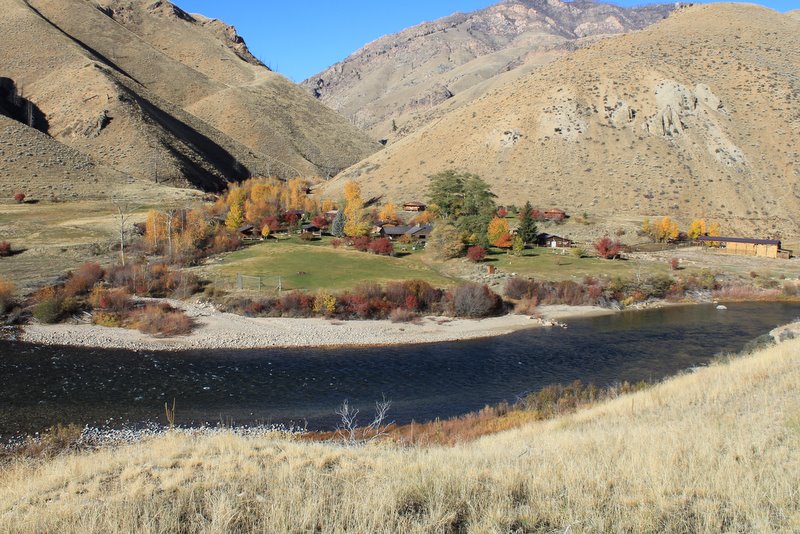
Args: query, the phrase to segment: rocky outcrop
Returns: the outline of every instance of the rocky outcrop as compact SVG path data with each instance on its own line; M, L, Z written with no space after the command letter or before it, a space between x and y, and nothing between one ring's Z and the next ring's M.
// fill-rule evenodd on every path
M491 7L471 13L460 13L413 27L370 43L343 61L308 79L302 85L313 95L372 133L375 138L396 137L409 133L430 119L430 109L457 95L470 92L477 87L512 70L530 68L534 65L550 61L590 40L640 29L666 17L675 8L675 4L648 6L632 9L583 0L569 2L558 0L505 0ZM482 91L477 91L468 98L478 97Z

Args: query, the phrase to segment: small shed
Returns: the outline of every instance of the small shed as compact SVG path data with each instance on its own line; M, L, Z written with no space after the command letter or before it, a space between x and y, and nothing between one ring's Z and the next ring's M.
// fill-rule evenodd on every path
M313 224L306 224L301 226L301 233L309 233L316 237L322 237L322 229L317 226Z
M701 236L696 240L701 243L718 244L722 252L738 255L774 258L784 258L791 255L790 251L782 250L780 240L714 236Z
M410 201L412 202L407 202L403 204L403 210L407 212L424 212L427 208L426 204L416 201Z
M565 211L557 208L553 208L545 211L543 215L545 219L557 221L561 221L565 220L567 215Z
M259 237L257 234L257 230L254 225L246 224L237 229L237 233L244 238L255 238Z
M542 247L553 248L571 248L574 246L574 242L567 238L556 235L550 234L540 234L538 238L538 245Z

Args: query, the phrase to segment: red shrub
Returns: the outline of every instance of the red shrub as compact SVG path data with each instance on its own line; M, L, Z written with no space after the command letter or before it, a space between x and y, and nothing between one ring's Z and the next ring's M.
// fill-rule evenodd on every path
M678 258L671 258L669 263L670 265L671 270L676 271L679 269L680 261Z
M516 300L531 296L533 289L533 281L519 277L515 277L507 280L504 289L504 293L507 298L514 299Z
M359 236L352 239L351 243L353 247L357 250L362 252L366 252L370 246L371 240L368 236Z
M618 241L614 241L606 236L595 242L594 247L599 257L607 259L613 259L619 256L621 249L621 243Z
M311 224L317 227L317 228L324 229L328 227L329 225L328 220L322 215L318 215L314 217L313 217L311 221Z
M3 241L5 242L0 242L0 257L7 257L11 255L12 251L12 247L10 243Z
M503 218L507 217L508 213L508 212L505 207L500 207L497 211L497 217L502 218Z
M311 317L313 314L313 307L314 297L299 291L293 291L283 295L280 299L277 305L277 309L281 312L281 315L288 317Z
M479 245L470 247L467 251L467 258L471 261L475 263L479 262L484 260L486 256L486 249Z
M331 246L336 249L337 249L342 246L343 242L342 239L335 238L330 241Z
M379 238L369 243L368 248L369 252L379 255L384 255L389 256L394 254L394 248L393 244L391 240L387 238Z
M24 194L25 193L19 192L14 195L14 199L17 203L21 203L25 201L26 195Z
M154 305L156 304L150 304L134 313L131 318L134 326L140 331L147 334L159 336L168 336L185 335L191 333L193 326L193 321L181 310L177 310L166 304Z
M63 288L63 293L65 297L70 297L88 294L91 289L100 281L102 280L104 272L102 267L98 263L88 262L82 265L70 275Z

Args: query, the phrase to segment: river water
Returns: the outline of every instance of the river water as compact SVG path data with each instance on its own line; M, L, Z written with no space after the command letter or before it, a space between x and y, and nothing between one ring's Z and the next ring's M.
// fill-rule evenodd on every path
M516 397L550 384L580 380L603 387L620 381L656 380L708 362L716 353L740 351L749 341L800 316L800 303L738 303L721 312L710 305L681 306L569 321L569 329L534 329L489 339L422 345L373 348L319 349L222 350L165 353L38 346L0 340L0 439L39 431L58 422L115 427L164 421L164 403L176 400L177 423L188 425L223 422L238 424L293 423L313 429L330 429L336 425L335 409L345 398L362 411L364 423L374 402L384 396L392 401L390 419L398 423L456 416L502 401L514 401Z

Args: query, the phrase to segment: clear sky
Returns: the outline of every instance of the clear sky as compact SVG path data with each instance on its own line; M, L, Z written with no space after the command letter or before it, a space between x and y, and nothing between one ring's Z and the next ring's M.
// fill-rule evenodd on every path
M235 26L254 54L273 69L298 82L343 59L364 45L384 35L394 33L424 21L430 21L457 12L468 12L494 4L497 0L404 0L400 1L362 0L171 0L185 10L220 19ZM750 0L783 12L800 8L800 0ZM618 0L610 3L626 6L654 3L643 0Z

